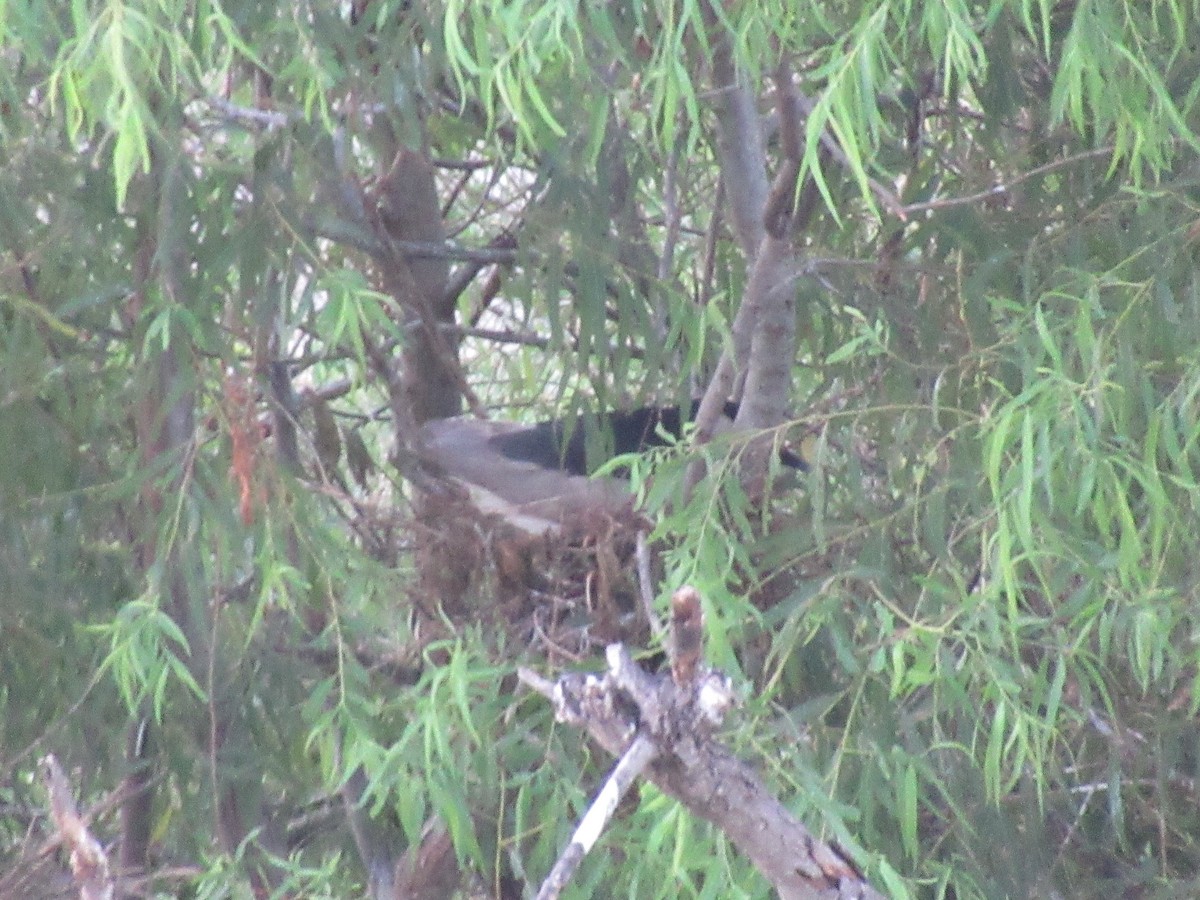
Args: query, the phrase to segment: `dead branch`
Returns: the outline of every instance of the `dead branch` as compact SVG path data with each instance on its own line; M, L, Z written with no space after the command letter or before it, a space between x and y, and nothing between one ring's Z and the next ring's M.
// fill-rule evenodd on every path
M581 820L568 845L543 883L537 895L537 900L557 900L585 855L590 851L615 813L622 798L657 752L654 742L644 735L639 735L622 756L589 809Z
M884 900L842 850L815 837L768 791L755 772L712 736L731 705L733 696L728 677L702 663L700 595L686 586L672 598L671 634L667 644L672 663L670 674L651 674L642 669L623 645L611 645L607 650L608 668L603 674L567 673L553 683L527 670L520 671L521 680L554 702L558 719L584 728L606 750L622 760L579 827L538 896L554 897L593 842L606 821L604 810L614 803L632 770L640 767L648 779L695 814L717 825L772 884L782 900Z
M64 845L70 849L70 863L81 900L111 900L115 897L116 885L103 847L91 833L79 812L64 772L53 754L47 754L41 761L43 779L49 798L51 816Z

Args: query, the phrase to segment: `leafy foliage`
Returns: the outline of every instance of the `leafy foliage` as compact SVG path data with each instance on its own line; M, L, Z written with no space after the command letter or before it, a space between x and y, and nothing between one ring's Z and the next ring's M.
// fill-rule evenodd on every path
M825 204L797 240L807 255L796 285L795 420L788 424L813 466L801 487L760 508L737 483L738 443L711 444L707 482L681 503L689 456L680 448L633 464L664 553L663 595L686 581L705 594L713 660L740 677L748 698L734 739L796 812L838 839L894 897L1090 896L1196 888L1197 518L1200 501L1200 286L1197 282L1197 5L1189 0L953 3L414 3L385 0L336 5L80 1L0 5L0 436L0 831L5 872L17 871L25 830L43 804L30 776L37 754L54 748L91 804L128 774L127 735L152 722L156 778L149 860L199 866L202 874L154 884L165 895L222 896L252 889L343 897L375 878L345 819L390 826L397 848L416 843L434 815L482 890L494 895L546 872L607 763L514 688L513 665L538 654L486 615L422 616L410 494L388 378L419 329L383 275L370 202L399 147L428 147L454 247L495 250L499 265L459 253L458 354L477 402L517 417L689 395L727 344L751 264L730 234L712 71L725 52L762 94L785 53L809 98L802 171L816 179ZM576 896L765 896L768 887L711 829L648 789L580 875Z

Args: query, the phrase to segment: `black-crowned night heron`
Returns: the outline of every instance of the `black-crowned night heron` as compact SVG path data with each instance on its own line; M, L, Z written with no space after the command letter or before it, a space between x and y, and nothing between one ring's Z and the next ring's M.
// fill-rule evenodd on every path
M463 417L428 421L420 430L418 451L423 461L436 472L467 489L474 505L482 512L501 516L525 532L540 533L557 528L572 518L597 511L614 517L629 513L632 507L627 481L616 477L588 477L599 464L615 456L666 445L681 436L686 420L678 406L643 407L627 411L611 411L599 417L580 417L572 422L553 420L527 424ZM780 451L781 464L800 471L806 467L799 457L785 449ZM737 407L727 403L725 413L730 425Z

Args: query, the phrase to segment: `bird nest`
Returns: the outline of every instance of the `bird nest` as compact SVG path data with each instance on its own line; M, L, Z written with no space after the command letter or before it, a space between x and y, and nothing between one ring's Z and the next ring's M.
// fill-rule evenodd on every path
M549 656L572 658L614 641L632 641L644 636L644 617L638 613L634 559L638 533L646 524L630 507L623 511L582 506L563 516L557 526L535 533L515 527L503 516L484 513L462 492L452 490L424 495L418 503L415 522L418 604L427 619L459 624L478 623L529 645L540 644Z

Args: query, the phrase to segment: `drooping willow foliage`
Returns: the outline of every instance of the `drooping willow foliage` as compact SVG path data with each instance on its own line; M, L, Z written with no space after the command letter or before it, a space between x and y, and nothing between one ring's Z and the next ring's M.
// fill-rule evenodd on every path
M773 90L785 68L806 104L802 171L819 186L820 206L796 240L794 417L786 431L812 465L799 484L760 509L737 486L734 444L714 444L705 486L682 502L687 457L670 451L632 465L663 553L662 593L691 582L707 597L712 658L737 676L747 699L730 739L802 818L855 852L874 882L898 897L1092 896L1195 889L1200 521L1199 7L1187 0L833 3L205 2L48 3L0 3L0 889L29 889L22 845L42 803L32 771L41 752L58 753L87 806L109 796L129 773L126 741L153 722L147 859L163 895L221 896L254 888L343 897L373 877L347 822L378 830L398 853L436 817L477 887L493 894L544 874L607 763L515 689L513 667L542 657L481 617L418 617L411 490L385 371L414 338L413 316L384 285L370 201L399 146L429 154L460 283L453 334L468 390L479 405L513 419L688 397L700 391L725 346L753 263L736 238L728 141L753 155L764 179L782 166ZM708 827L649 789L579 874L574 896L767 896L767 885ZM763 127L758 142L717 125L723 65L739 71ZM108 814L94 828L114 841L122 826Z

